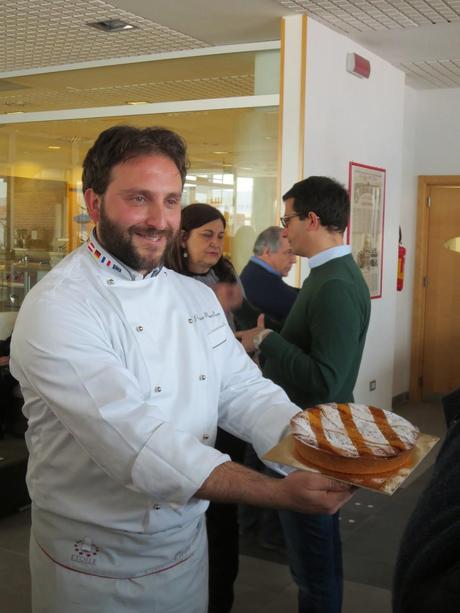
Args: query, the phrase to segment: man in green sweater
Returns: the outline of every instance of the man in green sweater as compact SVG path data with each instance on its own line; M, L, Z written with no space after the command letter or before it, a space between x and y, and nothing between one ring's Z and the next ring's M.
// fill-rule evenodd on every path
M263 317L259 318L257 329L238 334L247 350L258 348L263 356L263 373L282 387L293 402L304 408L327 402L352 402L370 316L370 299L368 287L351 254L351 247L343 244L343 235L349 220L350 205L347 191L331 178L313 176L295 184L283 197L285 204L285 215L281 220L294 253L309 258L310 272L279 334L264 327ZM343 580L341 547L338 516L308 515L283 511L280 516L284 531L292 574L299 588L299 613L339 613L341 609Z

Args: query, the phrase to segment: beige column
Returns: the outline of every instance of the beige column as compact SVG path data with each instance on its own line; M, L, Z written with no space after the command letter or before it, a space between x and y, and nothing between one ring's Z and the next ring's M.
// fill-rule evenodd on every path
M281 27L281 42L280 101L279 149L278 164L278 217L283 215L282 195L296 182L303 178L305 135L305 122L306 58L307 20L306 15L295 15L282 18ZM287 280L293 285L298 286L300 282L301 269L299 257Z

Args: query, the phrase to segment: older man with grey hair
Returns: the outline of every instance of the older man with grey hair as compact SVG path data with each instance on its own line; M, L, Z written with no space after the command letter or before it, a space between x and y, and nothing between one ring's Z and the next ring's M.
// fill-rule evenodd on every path
M241 273L241 279L248 301L264 313L272 318L281 322L285 319L297 296L298 290L285 283L282 278L287 276L295 260L295 256L287 239L282 234L283 230L276 226L271 226L260 233L255 242L253 250L254 254Z

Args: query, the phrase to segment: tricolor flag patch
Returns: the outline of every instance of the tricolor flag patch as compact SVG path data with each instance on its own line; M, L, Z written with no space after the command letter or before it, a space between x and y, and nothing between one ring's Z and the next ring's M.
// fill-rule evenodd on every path
M113 263L95 247L95 246L91 241L87 243L87 245L89 251L95 258L100 264L102 264L119 272L122 272L121 268L117 265Z

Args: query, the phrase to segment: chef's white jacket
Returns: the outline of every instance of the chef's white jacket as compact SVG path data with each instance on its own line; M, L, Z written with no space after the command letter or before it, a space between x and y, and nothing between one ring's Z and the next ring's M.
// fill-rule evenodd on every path
M57 560L76 568L88 568L75 552L80 540L99 551L110 541L116 552L100 566L100 574L124 572L113 568L112 557L133 551L133 574L164 566L188 554L184 542L192 542L197 520L209 504L193 497L211 471L230 458L213 448L217 425L254 445L260 455L278 442L292 416L299 410L280 388L264 378L233 335L213 291L201 283L164 268L147 279L132 275L91 242L71 253L29 292L21 308L13 334L11 364L12 374L19 380L25 400L24 412L30 423L26 438L30 454L27 480L34 511L34 532L40 545ZM137 553L143 546L151 560L139 562ZM173 553L168 544L177 540Z

